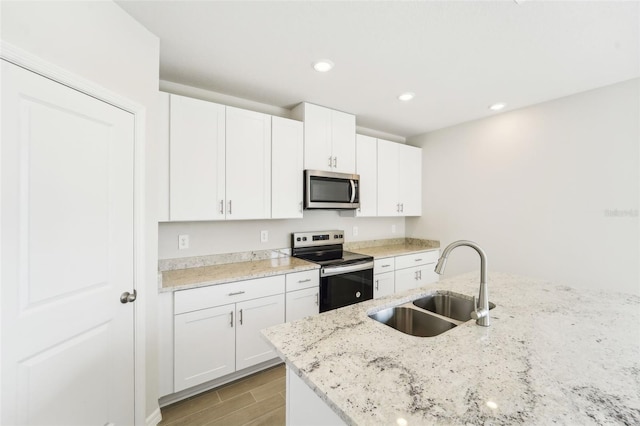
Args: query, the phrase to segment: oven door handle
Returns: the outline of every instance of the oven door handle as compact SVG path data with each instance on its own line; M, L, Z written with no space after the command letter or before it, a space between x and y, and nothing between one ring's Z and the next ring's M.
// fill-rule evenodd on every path
M353 264L342 266L322 267L320 273L320 277L325 277L337 275L352 272L356 272L365 270L369 269L373 269L374 264L373 260L361 263Z

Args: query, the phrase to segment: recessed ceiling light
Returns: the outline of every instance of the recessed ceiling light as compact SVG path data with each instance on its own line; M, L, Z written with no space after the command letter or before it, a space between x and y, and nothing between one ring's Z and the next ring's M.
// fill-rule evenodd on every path
M398 99L402 101L408 101L412 100L415 96L415 94L411 92L405 92L407 93L402 93L402 94L398 96Z
M325 72L329 71L334 67L334 63L329 60L325 59L316 62L312 64L314 69L319 72Z
M493 111L497 111L501 110L506 107L506 104L504 103L496 103L489 106L489 109Z

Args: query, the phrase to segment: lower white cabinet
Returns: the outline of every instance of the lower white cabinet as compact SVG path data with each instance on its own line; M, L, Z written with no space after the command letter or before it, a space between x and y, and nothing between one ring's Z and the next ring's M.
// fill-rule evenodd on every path
M286 275L286 321L289 322L319 313L319 269L311 270L293 273Z
M392 294L395 292L395 276L394 271L390 271L384 273L374 274L374 299Z
M174 331L175 362L174 371L174 392L180 391L207 381L226 375L235 371L235 342L236 338L234 325L235 305L231 304L182 314L175 316Z
M439 275L434 271L438 258L439 250L429 251L416 253L395 257L395 291L399 292L419 287L431 283L439 281Z
M285 276L276 276L175 292L174 301L174 393L277 357L276 353L260 334L261 329L285 322ZM228 302L236 299L235 303Z
M236 304L236 352L235 363L236 370L240 370L277 357L276 353L272 346L264 339L260 336L260 330L275 325L280 324L284 322L284 315L285 299L283 294L272 296L248 301Z

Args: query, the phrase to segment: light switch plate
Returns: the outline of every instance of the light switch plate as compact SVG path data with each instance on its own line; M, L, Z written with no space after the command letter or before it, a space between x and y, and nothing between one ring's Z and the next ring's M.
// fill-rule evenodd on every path
M263 230L262 232L261 230L260 238L261 242L268 242L268 232L267 230Z
M357 226L353 226L353 236L357 236L358 234L358 228Z

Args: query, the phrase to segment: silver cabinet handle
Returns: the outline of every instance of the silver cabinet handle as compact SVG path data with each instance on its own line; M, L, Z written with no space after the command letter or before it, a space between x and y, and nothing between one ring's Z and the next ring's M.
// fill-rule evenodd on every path
M415 280L418 280L418 272L420 271L415 271Z
M400 205L401 210L399 211L404 212L404 205L402 202Z
M304 283L309 282L312 280L310 279L305 279L303 280L299 280L298 283Z
M381 265L381 268L386 268L392 266L389 264L384 264L386 265Z
M319 293L316 293L316 305L319 305Z
M400 210L400 203L397 203L397 211L399 214Z
M421 258L415 259L416 262L419 262L424 260Z
M244 291L239 291L235 292L232 292L227 295L229 296L233 296L243 294L246 292Z
M120 302L124 304L132 302L136 302L135 301L137 297L137 290L134 289L132 293L127 292L123 292L120 297Z
M336 168L337 168L337 157L338 156L334 157L333 163L333 167Z
M240 320L240 325L243 325L243 309L240 309L239 313L240 315L239 322Z
M329 156L329 161L328 165L330 168L333 167L332 164L332 158L333 157Z
M378 290L379 290L379 280L374 281L376 282L376 284L375 289Z
M220 200L220 213L221 215L224 214L224 200Z
M230 199L228 203L229 204L228 211L229 214L232 214L232 202Z
M230 325L232 329L234 325L234 318L233 320L234 314L234 313L232 310L230 313L231 318L230 321Z

